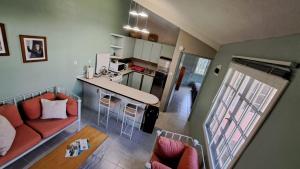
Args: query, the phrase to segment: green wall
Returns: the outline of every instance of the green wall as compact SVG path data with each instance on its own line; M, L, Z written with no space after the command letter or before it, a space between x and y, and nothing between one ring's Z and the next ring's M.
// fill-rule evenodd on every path
M299 108L300 92L300 75L299 70L295 70L294 75L287 89L257 134L243 154L235 167L239 169L293 169L300 166L299 154L300 150L300 112ZM222 47L217 54L211 65L201 90L197 98L195 106L193 108L191 120L191 131L194 136L200 139L204 144L203 123L207 115L213 99L225 75L232 56L235 55L280 60L300 62L300 34L283 37L249 41L238 43L229 44ZM219 76L215 76L213 73L213 69L220 64L223 66Z
M0 0L0 22L5 24L10 52L10 56L6 57L0 57L0 98L12 96L57 85L63 86L80 94L80 84L75 80L76 76L83 73L84 65L88 64L89 60L94 63L96 52L109 52L110 37L109 33L124 33L121 28L127 21L129 5L129 0ZM48 45L48 62L31 63L23 64L20 47L19 34L29 35L46 36ZM77 65L73 64L75 60L79 61Z

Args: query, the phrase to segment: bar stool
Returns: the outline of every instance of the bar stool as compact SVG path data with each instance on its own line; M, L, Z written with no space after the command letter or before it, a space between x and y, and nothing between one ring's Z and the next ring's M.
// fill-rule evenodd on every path
M101 118L101 107L102 107L107 110L103 112L105 113L104 114L105 124L101 123L105 126L106 129L108 127L108 123L110 116L111 111L113 113L111 110L115 108L119 105L119 107L116 114L117 114L117 122L119 121L121 101L122 100L114 96L114 94L106 92L103 90L99 90L99 95L98 112L98 126L99 126Z
M126 135L130 137L130 141L132 138L133 132L135 125L137 118L138 120L139 115L141 115L143 111L140 104L128 103L126 103L124 108L123 113L122 126L120 135ZM128 132L126 131L127 127L130 127L131 126L131 127ZM139 129L140 131L141 124L140 122ZM130 126L130 121L132 121L132 122Z

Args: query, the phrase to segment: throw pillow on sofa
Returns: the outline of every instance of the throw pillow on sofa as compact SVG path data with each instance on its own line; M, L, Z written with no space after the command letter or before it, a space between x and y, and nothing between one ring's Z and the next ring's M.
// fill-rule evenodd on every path
M23 124L23 120L22 120L18 110L17 106L12 104L8 104L0 106L0 115L4 116L13 126L15 128L22 125Z
M173 140L165 137L161 137L161 135L157 140L155 151L155 155L156 153L159 157L160 158L166 159L179 158L182 154L184 150L185 146L182 142Z
M12 125L4 116L0 115L0 156L4 156L10 148L14 140L16 134L16 130L15 129Z
M77 101L71 97L67 96L66 95L62 93L58 93L56 96L56 99L59 100L63 100L68 99L67 106L67 111L68 115L73 116L77 116L78 112L77 108L78 109Z
M42 115L41 119L51 119L55 118L60 119L65 119L67 118L66 109L66 105L68 100L58 100L52 101L45 99L41 99L42 107Z
M45 93L40 96L35 97L22 102L22 107L26 116L29 120L32 120L40 118L42 113L41 101L42 97L43 99L54 100L55 98L55 94L51 92L46 92L48 93Z

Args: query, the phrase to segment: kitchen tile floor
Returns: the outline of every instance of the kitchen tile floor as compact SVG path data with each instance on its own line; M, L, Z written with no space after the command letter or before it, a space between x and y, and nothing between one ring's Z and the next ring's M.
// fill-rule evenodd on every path
M145 163L150 157L153 146L155 139L155 132L152 134L148 134L143 132L136 129L133 136L132 140L125 136L120 136L121 122L117 123L114 119L110 120L109 125L109 129L105 130L102 126L97 126L97 116L96 112L92 112L86 109L82 110L82 128L86 125L90 125L108 134L109 136L108 143L109 143L103 158L99 163L96 168L103 169L143 169ZM73 126L66 130L47 142L46 143L9 166L6 168L11 169L16 169L27 168L29 167L52 150L59 145L76 131L76 126ZM187 133L187 128L186 121L182 122L180 118L176 118L173 116L168 115L168 113L160 113L160 116L157 122L156 128L165 129L182 133Z

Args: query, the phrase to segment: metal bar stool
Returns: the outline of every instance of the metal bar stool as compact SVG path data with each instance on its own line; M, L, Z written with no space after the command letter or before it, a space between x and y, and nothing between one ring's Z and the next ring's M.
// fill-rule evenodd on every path
M106 120L104 124L102 123L105 127L106 128L108 127L108 123L110 116L111 110L115 108L119 105L119 107L117 111L117 122L119 121L121 101L122 100L118 98L113 95L115 94L109 93L103 90L99 90L99 95L98 112L98 127L101 121L101 107L102 107L107 110L105 111L104 112L104 119Z
M127 103L123 111L123 117L122 122L121 135L126 135L130 137L130 141L132 138L133 132L135 125L135 124L138 119L140 114L142 114L143 110L140 104ZM139 130L141 125L141 123L139 126ZM128 133L127 130L127 129L129 129ZM130 121L132 122L130 125Z

